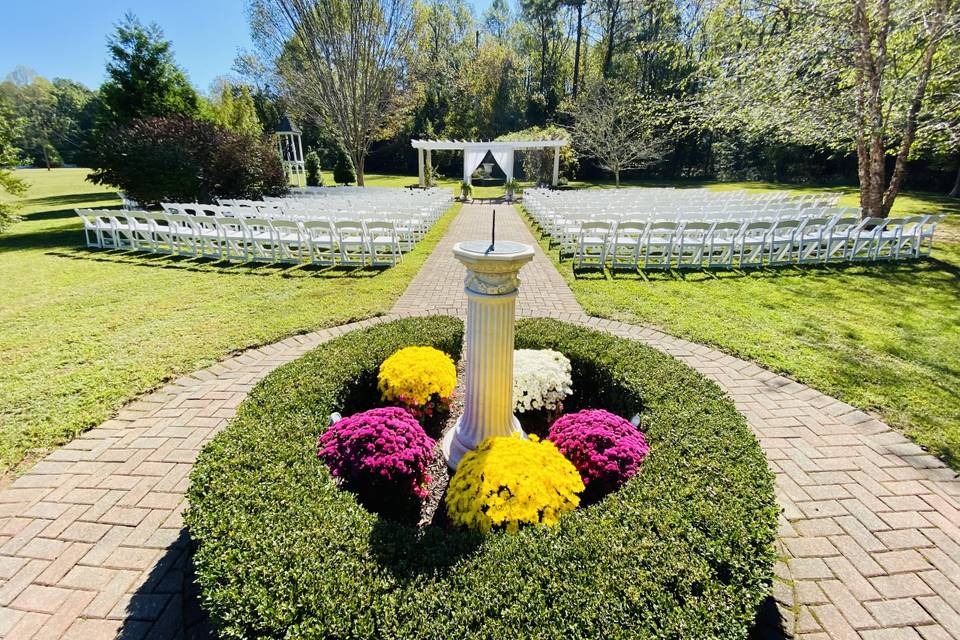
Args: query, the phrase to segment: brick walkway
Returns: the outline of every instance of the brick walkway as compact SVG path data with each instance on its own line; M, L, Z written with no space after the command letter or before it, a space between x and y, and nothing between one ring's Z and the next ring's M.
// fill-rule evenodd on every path
M127 406L115 417L46 457L0 493L0 637L21 640L32 638L179 638L189 634L183 606L183 579L188 559L181 517L189 470L201 446L227 422L252 385L278 366L347 331L404 315L444 312L463 316L462 269L449 250L460 239L488 237L490 207L466 206L389 316L292 338L239 355L177 381ZM534 261L524 267L519 308L522 315L550 315L646 342L678 358L719 383L747 417L777 476L778 497L784 509L778 546L781 554L774 591L782 618L782 633L811 640L825 638L960 640L960 482L949 468L880 422L846 404L749 363L648 328L587 317L539 246ZM536 244L516 212L500 204L498 211L498 237Z
M425 264L393 308L393 313L426 312L465 317L467 301L463 289L463 267L452 255L452 246L463 240L486 239L490 237L493 209L497 210L496 235L498 239L518 241L533 245L537 243L514 208L506 204L493 205L465 205ZM520 275L522 283L517 303L517 311L519 316L581 316L583 312L563 278L546 255L538 248L534 259L522 268Z

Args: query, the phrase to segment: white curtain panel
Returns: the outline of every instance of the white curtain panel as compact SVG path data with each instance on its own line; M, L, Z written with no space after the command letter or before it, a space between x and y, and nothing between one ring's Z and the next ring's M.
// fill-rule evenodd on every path
M466 149L464 152L464 180L469 182L471 174L480 166L486 154L487 149Z
M514 162L514 151L511 149L505 149L503 150L491 150L492 156L506 176L508 180L513 178Z

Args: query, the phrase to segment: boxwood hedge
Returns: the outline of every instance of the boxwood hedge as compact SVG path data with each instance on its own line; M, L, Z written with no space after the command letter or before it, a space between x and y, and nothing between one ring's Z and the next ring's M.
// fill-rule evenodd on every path
M516 534L479 535L431 527L421 531L368 513L350 494L335 487L325 467L315 459L314 446L331 410L354 411L375 402L375 374L380 361L402 345L425 344L459 355L463 324L449 317L396 321L346 335L275 371L255 388L231 424L205 448L193 473L187 523L197 545L195 564L205 604L224 638L744 638L770 585L776 518L772 479L761 451L742 418L718 387L681 363L639 343L546 319L518 323L517 346L558 349L572 359L575 393L567 407L601 406L627 417L639 413L652 450L637 476L602 502L566 515L555 528L527 528Z

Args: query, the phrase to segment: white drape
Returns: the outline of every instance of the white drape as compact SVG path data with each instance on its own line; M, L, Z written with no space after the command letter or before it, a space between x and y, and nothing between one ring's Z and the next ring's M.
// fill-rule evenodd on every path
M487 149L466 149L464 152L464 182L471 182L470 176L481 164L486 154Z
M491 150L491 154L501 169L506 175L507 180L513 179L514 161L514 149L503 149L501 150Z

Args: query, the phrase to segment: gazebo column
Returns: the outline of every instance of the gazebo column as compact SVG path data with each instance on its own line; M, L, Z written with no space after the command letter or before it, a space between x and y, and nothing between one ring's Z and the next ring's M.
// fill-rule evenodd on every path
M424 188L425 184L424 159L424 151L422 148L418 148L418 166L419 186Z
M554 146L554 160L553 164L552 185L557 187L559 180L559 172L560 150L560 146Z

